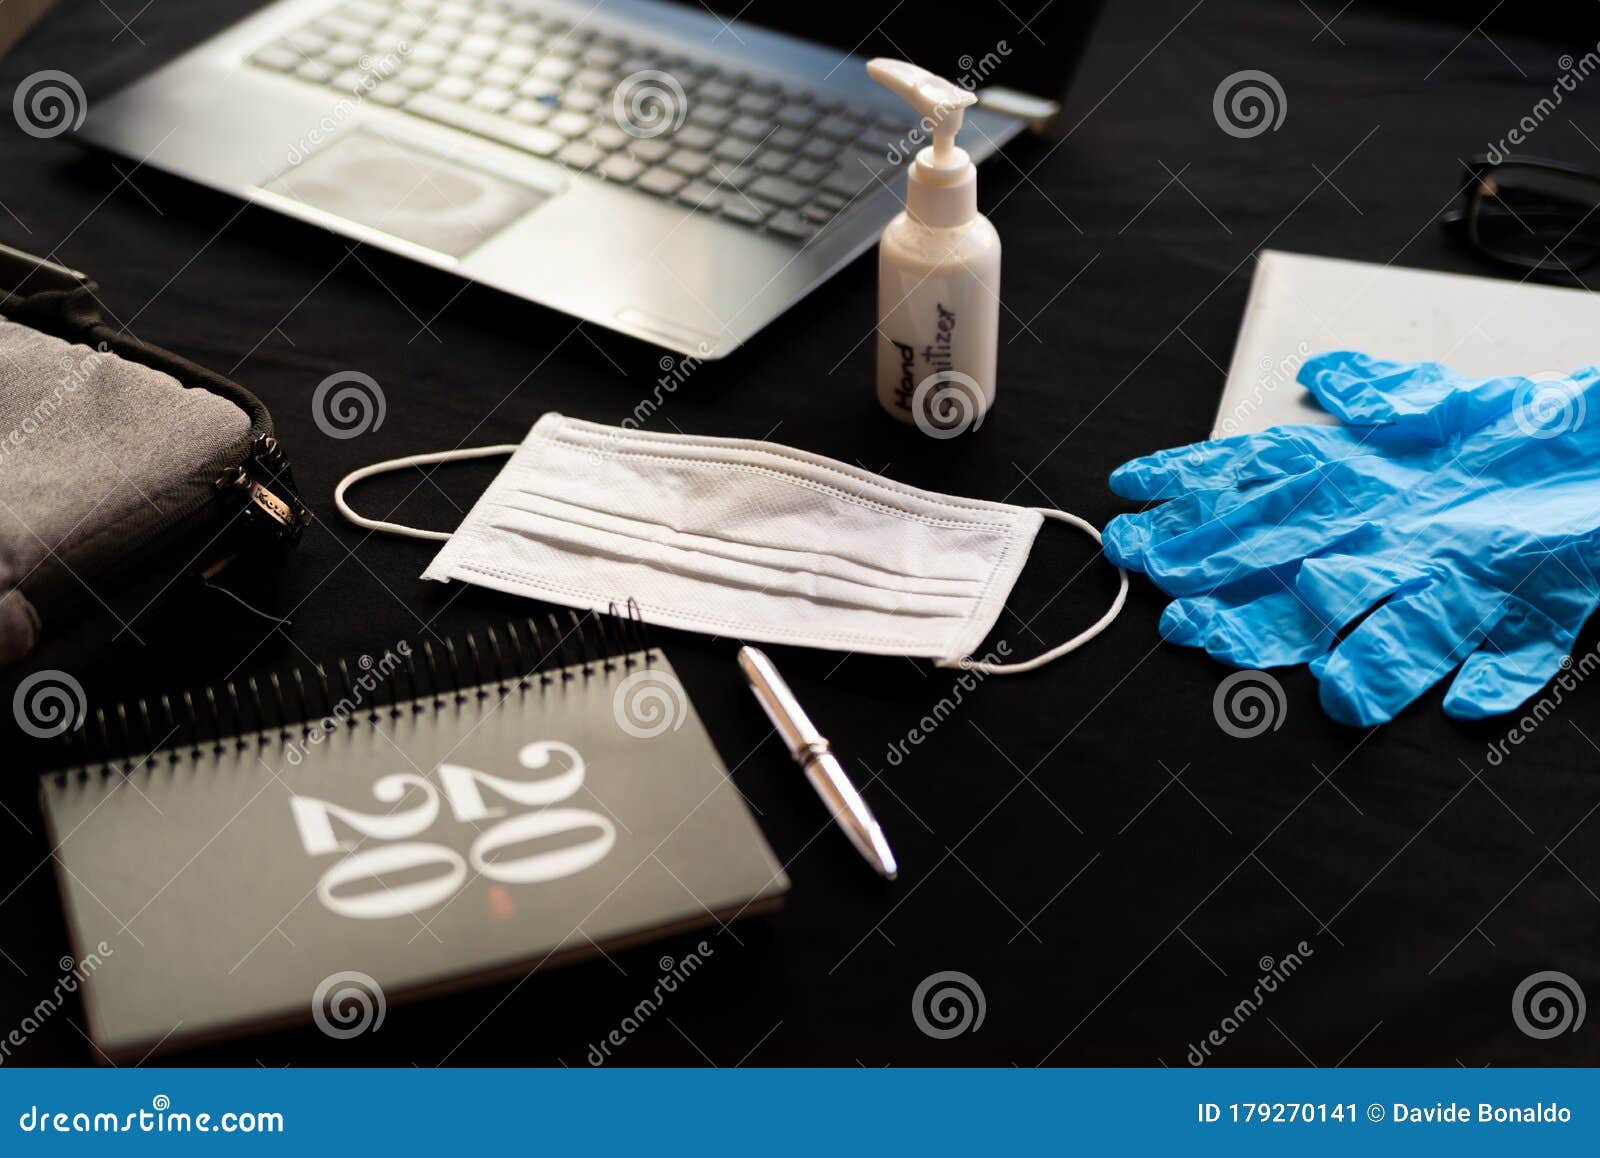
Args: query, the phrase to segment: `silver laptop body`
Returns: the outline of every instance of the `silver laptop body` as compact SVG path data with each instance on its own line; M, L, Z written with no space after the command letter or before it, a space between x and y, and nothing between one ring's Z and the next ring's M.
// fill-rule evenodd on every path
M900 207L904 165L915 150L914 115L866 78L861 57L718 16L698 4L642 0L279 0L94 107L79 135L92 143L344 235L685 354L708 359L726 355L868 247ZM991 89L994 99L968 113L961 143L981 161L1050 107L1022 92ZM975 72L1004 62L992 53L972 60Z

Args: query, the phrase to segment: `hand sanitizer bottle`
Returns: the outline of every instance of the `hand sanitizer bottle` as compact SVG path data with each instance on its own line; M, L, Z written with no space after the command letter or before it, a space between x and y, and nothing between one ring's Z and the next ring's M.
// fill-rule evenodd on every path
M976 169L969 155L954 143L966 108L976 102L973 92L909 63L881 58L867 62L868 75L907 102L921 116L920 131L933 142L918 152L907 176L906 208L884 229L879 246L879 318L877 342L877 393L887 412L937 437L949 437L977 427L995 399L1001 244L994 226L976 210Z

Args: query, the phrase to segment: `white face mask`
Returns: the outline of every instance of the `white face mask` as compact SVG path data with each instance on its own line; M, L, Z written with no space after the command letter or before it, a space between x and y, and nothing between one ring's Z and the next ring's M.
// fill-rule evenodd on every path
M1087 643L1115 618L1127 597L1125 573L1110 611L1082 634L1030 661L1009 664L979 663L969 658L991 631L1046 516L1068 522L1099 540L1095 527L1067 513L948 496L915 489L830 459L767 442L651 433L587 423L551 413L541 417L522 444L415 456L362 468L341 480L334 497L341 512L358 526L448 541L423 574L424 579L463 581L585 610L636 603L647 622L736 639L935 659L938 665L994 672L1027 671ZM502 453L512 457L453 534L423 531L358 516L345 503L345 489L362 478L388 470Z

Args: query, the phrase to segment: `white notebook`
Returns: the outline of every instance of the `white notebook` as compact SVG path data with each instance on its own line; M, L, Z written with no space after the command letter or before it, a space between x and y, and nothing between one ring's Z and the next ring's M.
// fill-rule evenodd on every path
M1519 282L1516 277L1477 277L1266 250L1260 255L1212 437L1251 432L1279 424L1334 421L1295 380L1306 358L1328 350L1351 349L1392 360L1433 360L1475 375L1516 374L1540 381L1600 362L1600 295L1581 290Z

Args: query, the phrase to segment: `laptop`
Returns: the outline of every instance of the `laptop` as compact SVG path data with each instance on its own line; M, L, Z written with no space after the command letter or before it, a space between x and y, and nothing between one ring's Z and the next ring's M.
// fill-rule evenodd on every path
M696 358L722 358L872 245L900 206L916 115L864 75L867 54L904 56L975 88L981 101L966 117L960 144L981 161L1026 128L1047 125L1101 3L1055 0L1029 19L1002 4L965 6L953 23L909 2L877 15L821 20L807 6L730 0L278 0L92 108L79 136L94 144L349 237ZM743 18L832 27L838 42L824 46Z
M1264 249L1260 255L1211 437L1222 438L1288 424L1337 422L1296 379L1306 359L1329 350L1357 350L1391 361L1437 361L1469 375L1520 375L1534 382L1563 381L1574 370L1600 363L1600 295L1576 288L1531 284L1512 278L1449 273Z

